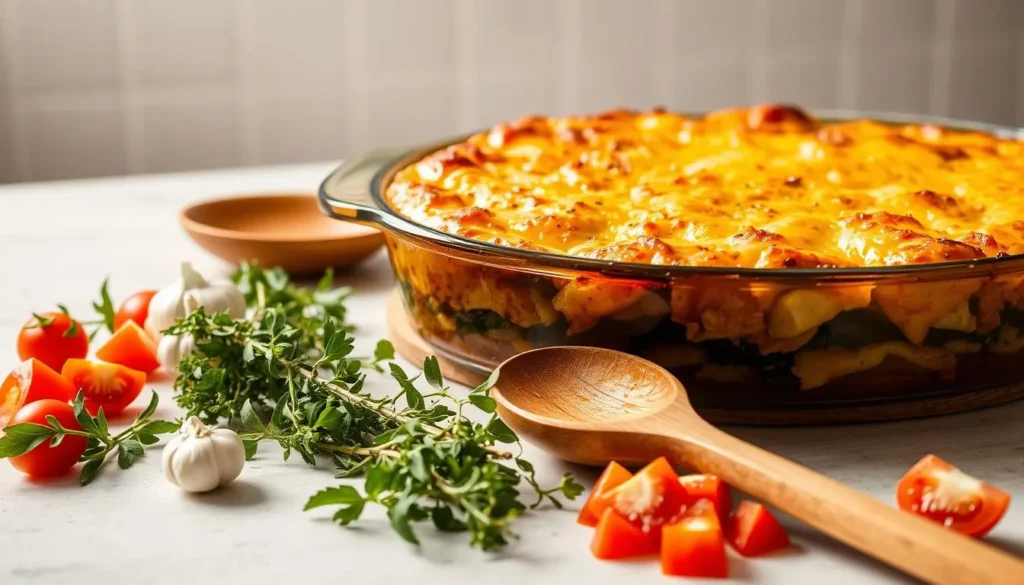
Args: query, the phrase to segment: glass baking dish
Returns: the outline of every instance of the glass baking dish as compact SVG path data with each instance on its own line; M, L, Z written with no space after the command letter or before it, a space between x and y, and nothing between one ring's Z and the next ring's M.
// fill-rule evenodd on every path
M440 356L484 375L508 357L533 348L557 345L590 345L616 349L646 357L675 373L686 385L697 409L720 411L788 411L868 407L915 400L957 401L964 395L987 391L988 405L1020 396L1024 390L1024 367L1019 366L1024 345L1024 255L906 266L823 269L757 269L647 265L583 258L499 246L454 236L422 226L394 212L384 195L394 173L428 154L467 137L462 136L413 149L377 151L339 167L320 185L321 210L335 218L374 226L385 232L390 258L409 322ZM1024 135L1019 129L967 122L871 113L814 112L824 122L866 118L895 124L930 123L956 130L975 130L1015 139ZM915 316L940 306L950 314L951 326L932 327ZM755 343L738 340L738 332L770 331ZM687 327L695 322L711 333L695 339ZM586 319L589 307L596 316L583 331L572 324ZM866 418L898 418L909 414L876 412ZM923 407L919 415L960 409ZM610 312L601 303L622 307Z

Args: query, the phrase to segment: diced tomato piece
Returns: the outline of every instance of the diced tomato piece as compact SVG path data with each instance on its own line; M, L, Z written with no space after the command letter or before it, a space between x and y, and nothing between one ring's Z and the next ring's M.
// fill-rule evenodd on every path
M733 548L743 556L758 556L770 553L790 546L790 539L784 528L768 509L761 504L742 500L734 513L729 517L725 526L725 534Z
M101 407L107 415L119 413L132 403L141 392L146 380L146 374L121 365L110 363L94 363L87 360L71 359L66 362L61 374L76 391L81 390L84 395L85 410L95 415Z
M662 527L661 557L661 567L663 574L669 575L693 577L722 578L728 577L728 563L721 526L713 507L710 503L705 507L706 513L695 514L688 513L675 523Z
M896 491L897 502L900 509L922 516L966 535L978 537L987 533L998 523L1008 508L1012 496L963 472L937 456L928 454L922 459L899 481Z
M13 415L25 404L45 399L50 399L67 402L74 398L74 388L58 373L38 359L30 358L18 365L7 377L0 388L0 428L4 427Z
M596 558L605 560L629 558L654 555L658 552L658 538L656 534L650 531L646 532L622 516L612 508L606 508L602 513L593 538L591 548L593 554Z
M680 477L679 480L686 490L691 500L696 501L703 499L709 500L714 506L719 520L724 522L732 509L732 495L731 488L717 476L706 474L693 474Z
M96 357L104 361L125 366L129 368L149 374L160 366L156 353L157 348L156 344L142 328L133 321L128 321L118 329L108 341L96 351Z
M582 525L593 527L597 525L599 521L599 516L592 511L590 505L591 501L605 493L621 485L634 476L632 473L616 462L612 461L602 473L595 484L590 495L580 511L577 522Z
M596 515L602 515L605 509L612 508L638 527L659 534L657 528L664 524L669 523L683 512L687 506L688 498L685 488L679 482L678 477L666 459L659 458L645 467L634 476L616 488L592 499L590 509Z

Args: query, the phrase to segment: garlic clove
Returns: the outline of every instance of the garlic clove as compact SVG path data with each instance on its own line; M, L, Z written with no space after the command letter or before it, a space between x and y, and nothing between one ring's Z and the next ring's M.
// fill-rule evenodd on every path
M229 429L212 429L193 416L183 424L180 434L169 442L163 451L162 465L165 476L169 482L186 491L193 492L206 492L227 484L237 478L244 466L245 457L243 444L239 436Z

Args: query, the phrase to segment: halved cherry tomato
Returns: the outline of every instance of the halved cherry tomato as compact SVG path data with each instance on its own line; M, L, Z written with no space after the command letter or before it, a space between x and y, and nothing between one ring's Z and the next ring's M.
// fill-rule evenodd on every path
M119 306L115 314L114 323L115 330L119 329L127 322L132 321L144 328L148 314L150 301L157 291L153 290L145 290L136 293L125 299Z
M117 330L111 338L96 351L96 357L107 362L118 364L148 374L158 368L160 364L156 356L156 344L142 328L133 321L129 321Z
M88 353L88 337L81 325L64 312L48 312L28 320L19 333L17 340L17 348L20 359L36 358L58 372L66 360L74 358L84 358Z
M64 378L69 381L74 389L83 391L85 406L88 412L95 415L101 407L107 415L117 414L131 404L140 393L146 380L146 374L121 365L109 363L94 363L87 360L71 359L66 363L61 373Z
M725 534L732 547L743 556L759 556L790 546L790 539L784 528L768 509L761 504L745 500L740 502L735 513L728 518L725 525Z
M665 458L659 458L645 467L634 476L616 488L608 491L592 499L589 506L593 513L603 515L605 509L613 508L628 520L646 531L660 534L658 529L661 525L669 523L684 511L688 502L688 495L671 466Z
M606 468L599 477L592 490L590 495L580 511L577 521L579 524L592 527L597 526L600 517L590 509L590 505L591 501L605 493L621 485L634 476L633 474L616 462L612 461Z
M46 441L24 454L8 458L12 465L20 471L30 476L40 478L61 476L68 472L77 462L87 447L87 438L79 436L66 435L57 446L51 446L50 440ZM33 402L22 407L10 421L11 425L27 423L48 425L47 416L54 416L63 427L70 430L82 430L75 417L73 409L68 403L56 400L45 399Z
M731 488L717 476L705 474L693 474L679 477L679 480L686 490L690 498L694 501L705 499L709 500L714 506L719 520L724 522L732 509L732 497Z
M632 523L612 508L605 508L597 525L592 542L591 549L594 556L599 559L610 560L655 555L658 551L658 536L656 532L649 531L645 532L639 527Z
M25 404L44 399L53 399L63 402L67 402L73 399L75 392L70 383L55 371L39 360L31 358L18 365L8 376L0 387L0 428L4 427L9 419Z
M990 531L1004 515L1011 499L1010 495L964 473L939 457L929 454L919 461L899 482L896 489L896 498L900 509L920 515L966 535L978 537Z
M712 504L709 502L699 510L691 510L675 523L662 527L661 552L661 567L663 574L670 575L695 577L728 578L728 563L721 526Z

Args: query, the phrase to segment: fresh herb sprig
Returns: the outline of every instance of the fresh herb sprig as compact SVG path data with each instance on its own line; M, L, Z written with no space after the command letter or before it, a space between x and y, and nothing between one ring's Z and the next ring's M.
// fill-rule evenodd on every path
M352 357L354 339L342 320L345 310L330 306L314 316L294 305L311 293L287 282L283 272L259 271L248 265L235 278L254 306L255 316L250 320L235 320L224 314L208 315L200 308L170 328L170 334L194 336L197 351L183 361L175 384L179 406L205 420L236 419L249 431L242 436L248 457L254 456L261 441L278 442L286 460L294 452L311 465L319 457L329 457L339 470L339 477L365 474L362 492L347 484L319 492L307 502L306 509L332 505L342 506L333 517L342 525L358 520L367 503L385 506L393 529L407 541L418 542L412 524L429 519L441 531L468 531L471 544L488 551L502 547L513 537L511 522L527 508L517 488L524 482L538 495L534 507L547 500L560 507L556 494L573 500L583 489L567 474L556 487L542 489L529 462L499 444L518 444L518 437L495 416L496 403L486 394L496 381L493 377L463 398L453 394L443 380L436 358L428 357L424 363L425 390L395 362L390 344L378 343L372 361ZM363 390L365 366L384 371L383 363L401 391L379 399ZM473 409L489 415L485 423L476 423L466 414ZM325 278L316 290L331 291Z
M158 435L176 432L180 427L179 422L151 419L159 403L159 396L154 391L148 405L136 418L130 427L113 436L109 431L107 420L102 408L92 417L85 408L83 394L79 392L74 402L74 415L81 430L65 428L53 415L47 417L47 425L26 423L9 426L4 429L4 436L0 438L0 458L14 457L25 454L48 440L55 448L67 435L87 438L87 446L79 461L83 463L78 481L84 486L92 482L98 475L109 455L116 452L118 465L121 469L127 469L136 463L145 453L144 447L159 442Z

